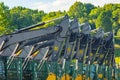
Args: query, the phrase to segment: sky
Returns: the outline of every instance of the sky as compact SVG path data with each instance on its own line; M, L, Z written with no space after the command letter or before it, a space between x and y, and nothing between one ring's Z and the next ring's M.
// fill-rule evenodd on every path
M71 5L75 3L77 1L79 1L83 3L90 3L96 6L103 6L104 4L113 3L120 3L120 0L0 0L0 2L5 2L3 3L11 8L15 7L16 6L21 6L32 9L44 10L46 12L56 11L61 10L62 11L66 10L67 11Z

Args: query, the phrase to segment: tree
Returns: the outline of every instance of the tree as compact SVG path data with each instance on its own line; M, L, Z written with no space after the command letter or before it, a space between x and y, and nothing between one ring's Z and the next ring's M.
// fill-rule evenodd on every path
M95 23L96 23L97 18L100 14L102 12L102 8L98 7L97 7L93 9L92 9L88 16L89 16L89 22L91 25L92 29L95 29L96 27Z
M18 29L28 26L32 24L32 21L31 10L29 10L29 9L18 6L19 7L15 7L12 9L10 11L12 22L11 26L16 26L17 28Z
M117 9L117 4L107 4L103 6L103 9L106 11L113 11Z
M87 16L90 14L91 10L95 8L95 6L89 3L85 4L84 3L86 10Z
M112 23L113 29L115 29L117 35L119 28L120 30L120 9L119 8L115 10L112 12L112 19L113 25Z
M10 23L10 19L9 8L6 6L5 6L3 2L1 3L0 4L0 34L4 33L7 29L7 32L5 33L9 33L10 31L10 25L9 27Z
M76 2L69 8L68 15L71 17L75 17L80 18L85 16L86 15L85 10L86 12L86 8L84 4L80 2Z
M56 18L63 16L67 13L65 12L58 11L54 12L50 12L44 16L43 15L42 21L46 21Z
M90 18L92 19L96 19L98 16L103 10L103 9L99 7L95 7L97 8L92 9L90 13L89 14Z
M60 17L64 16L66 14L65 10L64 12L58 11L54 12L51 12L47 14L44 16L43 15L42 21L47 21ZM48 27L53 26L58 23L60 22L60 20L56 20L58 21L51 22L43 26L44 27Z
M43 12L45 11L32 10L32 20L35 25L37 23L43 20L41 19L47 14Z
M18 28L16 29L19 29L29 26L33 24L35 24L39 22L41 22L42 18L45 14L44 11L33 10L19 6L18 7L14 7L14 8L10 10L11 18L12 22L11 26L14 26Z
M68 12L69 16L72 18L77 17L78 18L80 23L84 23L89 21L90 17L88 16L91 11L91 10L95 8L94 5L90 4L91 3L85 4L84 4L80 2L75 2L70 8Z
M101 12L96 21L96 27L99 28L97 27L102 27L103 28L105 32L110 31L112 31L112 23L111 18L112 14L111 11L104 11L102 12Z

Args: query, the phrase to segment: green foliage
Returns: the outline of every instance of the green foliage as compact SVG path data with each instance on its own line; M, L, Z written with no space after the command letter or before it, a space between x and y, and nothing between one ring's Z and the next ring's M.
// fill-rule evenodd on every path
M56 12L51 12L45 15L42 19L42 21L46 21L56 18L63 16L67 13L65 12L58 11Z
M5 33L9 33L15 30L16 29L20 29L28 26L34 24L38 23L42 21L48 21L57 18L66 14L67 14L72 18L77 17L80 23L89 22L93 30L95 28L101 27L106 31L111 31L113 27L113 29L115 29L117 36L120 32L118 31L120 28L120 4L107 4L102 7L96 7L93 5L89 3L87 4L79 2L75 2L69 9L68 12L64 11L65 12L57 11L48 13L44 13L44 11L33 10L28 8L22 7L21 6L15 7L11 9L8 8L10 7L5 6L4 3L0 3L0 34ZM41 27L46 27L53 26L59 22L60 21L56 21L52 22Z
M26 8L18 6L19 7L14 7L14 8L10 10L11 18L12 22L11 26L13 26L17 27L17 29L23 28L30 25L34 24L41 21L43 16L45 15L44 11L33 10Z
M111 14L112 16L111 11L105 11L101 12L97 19L96 24L97 29L98 27L102 27L104 30L104 31L108 32L106 31L112 31L112 27L111 16Z
M118 29L117 33L117 37L118 35L120 38L120 29Z
M117 5L118 4L108 4L104 5L103 9L106 11L113 11L118 8Z
M6 32L10 31L9 28L10 30L10 23L11 23L10 19L9 8L8 7L3 4L5 3L0 3L0 34L2 34L7 30L5 29L9 30Z
M69 9L66 13L66 11L60 12L62 11L58 11L47 13L43 12L45 11L33 10L28 8L22 7L21 6L15 7L11 9L7 6L6 7L2 1L0 4L0 35L10 33L14 31L16 29L20 29L31 25L34 24L41 22L47 21L63 16L66 14L67 14L71 17L69 18L78 18L78 19L80 23L89 22L92 28L92 29L99 28L99 27L103 28L105 32L110 31L112 31L113 28L115 32L115 36L118 36L116 37L115 38L116 44L120 44L120 4L107 4L102 7L96 7L93 5L89 3L87 4L79 2L75 2ZM53 26L60 22L62 20L56 20L58 21L50 22L50 23L40 27L35 28L35 29L48 27ZM117 55L119 55L118 53Z
M83 22L89 19L87 18L90 16L88 16L91 11L94 7L94 5L90 4L84 4L80 2L75 2L70 8L68 12L68 15L72 18L76 17L80 19L80 22Z
M86 12L87 16L90 14L91 10L95 8L95 6L89 3L88 4L84 4L86 9Z
M6 28L5 27L1 27L0 25L0 34L3 34L5 32Z
M42 19L42 21L47 21L60 17L64 16L66 13L67 12L56 11L58 12L51 12L45 15ZM59 20L56 21L52 22L51 22L47 24L46 24L42 27L48 27L53 26L59 22Z
M77 17L80 23L90 22L88 21L92 22L90 23L92 27L93 30L95 28L95 24L92 20L92 18L90 21L90 16L88 16L91 12L91 10L95 8L95 6L89 3L88 4L84 4L80 2L75 2L70 8L68 12L68 15L72 18Z
M115 28L119 26L120 28L120 8L117 9L112 12L113 24L114 29Z
M80 2L75 2L70 8L68 12L68 15L72 17L75 17L80 18L86 16L88 14L85 13L86 9L84 4Z

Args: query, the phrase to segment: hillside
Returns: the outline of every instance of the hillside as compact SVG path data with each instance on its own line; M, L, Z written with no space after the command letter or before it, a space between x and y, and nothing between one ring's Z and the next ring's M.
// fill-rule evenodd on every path
M46 13L43 11L29 9L21 6L15 7L11 9L2 2L0 4L0 35L7 34L12 32L16 30L16 29L18 30L20 29L28 26L34 24L44 21L50 20L58 17L63 16L66 14L68 14L70 17L71 18L77 17L80 23L89 22L92 28L92 29L99 28L99 27L103 28L105 32L112 31L114 30L115 32L115 36L118 36L115 39L117 44L116 45L119 46L118 44L120 44L120 4L107 4L102 7L97 7L91 4L87 3L87 4L79 2L75 2L69 9L70 10L66 11L63 12L59 10L60 11ZM56 22L53 22L44 26L42 27L50 26L54 25Z

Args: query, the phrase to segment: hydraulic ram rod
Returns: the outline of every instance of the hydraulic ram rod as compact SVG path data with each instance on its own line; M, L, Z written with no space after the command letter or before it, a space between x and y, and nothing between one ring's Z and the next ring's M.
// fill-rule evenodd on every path
M35 24L26 28L23 28L15 32L15 33L19 33L24 31L29 30L36 27L41 26L42 26L53 21L55 21L63 18L64 16L57 18L44 22L40 22L42 23Z

